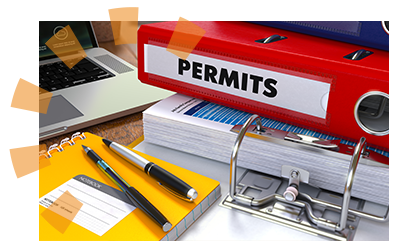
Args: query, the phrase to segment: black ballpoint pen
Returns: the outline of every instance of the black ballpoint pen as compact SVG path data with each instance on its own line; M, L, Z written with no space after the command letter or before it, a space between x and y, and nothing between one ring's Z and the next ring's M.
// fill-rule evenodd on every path
M198 195L195 189L190 186L186 183L174 175L155 164L147 160L134 152L115 142L105 139L102 140L110 149L129 162L143 170L146 173L161 183L161 185L172 193L185 200L189 201L193 201Z
M90 148L83 145L82 146L87 154L96 164L101 170L104 173L124 192L134 205L140 209L144 212L162 227L163 231L166 232L171 229L172 225L148 200L135 189L132 187L125 181L103 160Z

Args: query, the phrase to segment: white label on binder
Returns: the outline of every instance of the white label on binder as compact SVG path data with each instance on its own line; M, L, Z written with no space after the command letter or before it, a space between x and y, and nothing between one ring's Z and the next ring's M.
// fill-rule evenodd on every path
M165 48L157 46L145 44L144 50L145 62L145 72L184 82L190 84L237 96L309 115L325 119L329 96L330 88L329 83L254 67L198 55L192 53L184 60L169 52Z

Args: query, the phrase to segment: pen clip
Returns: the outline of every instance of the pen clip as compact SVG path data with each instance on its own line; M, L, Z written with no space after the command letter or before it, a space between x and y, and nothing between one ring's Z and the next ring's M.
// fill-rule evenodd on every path
M163 185L161 184L163 183L158 182L158 184L168 192L176 197L188 202L192 202L193 200L191 197L189 200L189 198L182 195L167 187Z

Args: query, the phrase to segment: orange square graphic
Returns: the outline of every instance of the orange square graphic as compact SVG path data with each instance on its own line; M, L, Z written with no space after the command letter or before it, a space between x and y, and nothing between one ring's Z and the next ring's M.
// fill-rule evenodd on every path
M45 90L39 87L39 113L47 114L47 111L50 104L51 100L53 94L52 93Z
M137 44L138 15L138 7L129 7L125 8L109 9L109 13L114 39L115 45L128 44Z
M40 144L39 147L39 155L45 154L47 152L47 148L46 144Z
M39 170L51 165L50 161L47 157L47 146L44 144L40 144L39 147Z
M39 160L39 170L51 165L50 161L48 160L50 159L42 159L44 160Z
M29 82L22 79L20 79L15 90L11 105L11 107L22 109L30 111L39 112L39 87Z
M66 191L56 200L43 212L42 212L41 216L56 229L61 233L64 233L81 208L83 204L79 201L78 201L70 192Z
M39 164L38 151L39 153L39 158L42 152L46 150L46 145L42 144L40 145L24 147L20 148L10 149L10 154L13 165L17 178L21 177L39 170ZM50 165L50 161L43 157L40 161L40 168L46 167Z
M176 55L182 59L185 60L196 46L205 33L205 30L193 23L181 17L180 17L175 28L167 48L167 52L168 51Z
M15 176L18 179L34 173L40 169L50 166L50 160L45 157L47 150L46 144L41 144L39 145L34 145L22 147L15 148L11 148L7 151L10 153L11 162L14 170ZM37 155L39 151L39 156Z
M83 49L81 45L69 25L64 27L62 26L56 27L55 31L56 33L45 43L70 69L75 65L81 60L87 56Z
M17 86L12 100L11 107L22 109L35 112L39 112L45 114L47 113L48 107L51 101L52 93L49 92L27 81L20 79Z

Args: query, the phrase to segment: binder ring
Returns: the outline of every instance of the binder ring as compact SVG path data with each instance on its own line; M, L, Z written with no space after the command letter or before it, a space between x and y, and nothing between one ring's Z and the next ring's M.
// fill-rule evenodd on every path
M336 228L336 231L341 231L345 228L348 215L349 206L350 204L351 192L355 174L358 164L360 158L363 154L366 147L366 139L362 136L356 147L355 148L350 164L346 180L346 183L344 189L342 204L341 214L339 222Z
M386 214L382 216L372 214L352 209L349 208L352 188L356 170L361 156L365 154L366 144L366 139L362 137L354 150L354 152L350 162L345 184L344 188L342 204L341 206L328 202L314 198L312 198L308 195L303 193L298 193L302 197L302 201L286 201L282 195L278 194L274 194L260 199L251 197L241 194L236 194L236 173L238 152L243 139L248 129L255 120L257 133L263 132L261 121L261 118L257 115L252 115L245 123L240 130L232 150L230 164L230 183L228 197L221 203L234 204L231 206L240 210L242 206L261 206L274 199L284 203L289 203L297 206L304 207L307 216L313 223L316 227L328 230L332 232L340 232L346 229L348 217L349 214L360 217L382 222L387 221L389 217L389 209L387 209ZM330 221L316 216L310 203L320 205L337 210L341 214L338 222ZM248 211L245 207L242 211ZM227 201L229 197L232 201Z
M238 152L243 139L245 134L247 131L249 127L253 122L255 119L256 121L256 128L257 132L261 132L262 131L262 127L261 118L257 115L252 115L245 123L240 130L233 147L230 162L230 181L229 194L232 200L235 200L236 186L236 174L237 162Z
M388 118L385 118L384 114L386 106L389 101L389 95L383 92L377 91L372 91L364 94L358 99L355 105L354 110L354 117L358 125L361 129L367 133L377 136L384 136L389 134L389 129ZM368 115L362 114L364 113L368 114L367 112L359 111L360 106L363 101L374 96L379 96L383 98L378 105L376 112ZM370 120L380 120L382 124L386 123L386 119L387 119L387 128L382 129L374 128L375 127L370 125L373 124ZM366 116L368 118L362 118Z

